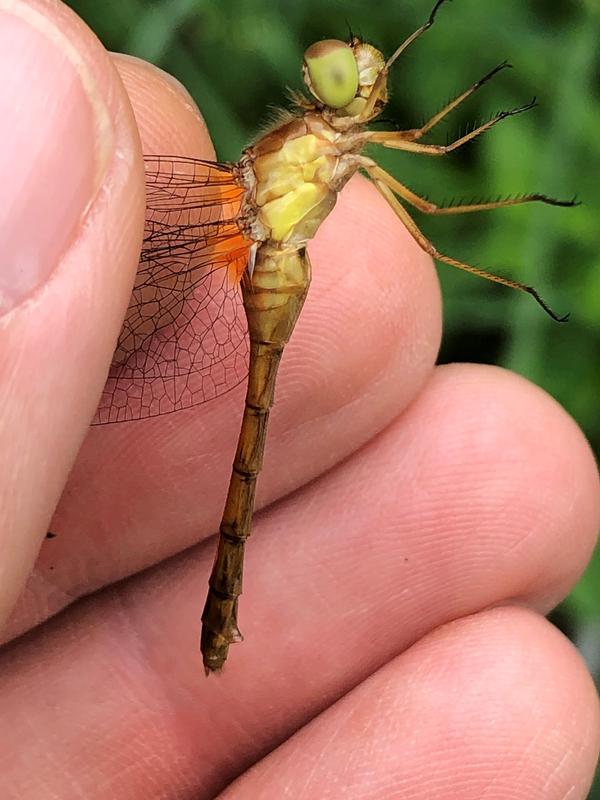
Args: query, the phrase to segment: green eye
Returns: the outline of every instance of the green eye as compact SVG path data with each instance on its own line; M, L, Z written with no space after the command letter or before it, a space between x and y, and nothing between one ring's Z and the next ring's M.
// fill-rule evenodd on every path
M325 40L312 45L306 50L304 58L307 83L312 93L327 106L337 109L347 106L355 97L359 84L359 75L357 65L352 48L344 42L336 40Z

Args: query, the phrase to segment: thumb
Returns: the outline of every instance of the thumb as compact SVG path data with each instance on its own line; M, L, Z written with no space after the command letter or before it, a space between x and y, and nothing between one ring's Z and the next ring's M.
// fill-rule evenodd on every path
M0 626L7 616L26 579L71 466L97 404L130 294L139 254L144 217L144 177L138 135L125 91L108 55L91 32L66 6L56 0L0 0L0 387L0 582Z

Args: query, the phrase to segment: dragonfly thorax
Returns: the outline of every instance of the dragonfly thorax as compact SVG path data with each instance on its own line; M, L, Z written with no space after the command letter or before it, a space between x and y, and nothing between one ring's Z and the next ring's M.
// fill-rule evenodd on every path
M257 221L264 232L262 239L288 246L301 247L314 236L319 226L335 205L337 194L358 168L357 154L362 147L354 133L340 132L319 114L309 112L283 124L264 136L246 151L249 167L253 172L254 183L252 204L256 210Z

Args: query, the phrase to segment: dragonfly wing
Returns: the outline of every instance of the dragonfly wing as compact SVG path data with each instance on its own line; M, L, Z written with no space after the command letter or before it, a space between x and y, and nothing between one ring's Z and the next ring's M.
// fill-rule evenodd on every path
M94 423L109 423L147 418L194 406L218 397L243 381L247 374L248 347L246 322L238 284L247 264L251 241L242 234L239 222L245 191L237 182L234 165L214 163L195 159L153 156L146 158L147 194L147 215L139 268L130 303Z

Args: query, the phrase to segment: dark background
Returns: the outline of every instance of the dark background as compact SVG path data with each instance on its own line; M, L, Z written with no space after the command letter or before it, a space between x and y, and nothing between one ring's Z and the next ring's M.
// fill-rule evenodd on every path
M507 272L536 287L558 312L572 312L568 326L553 323L530 298L440 266L445 302L445 331L440 361L470 361L500 364L525 376L546 389L576 418L597 451L600 446L600 73L600 4L595 0L456 0L441 8L435 26L395 66L391 80L392 98L385 116L401 127L414 127L506 57L516 68L502 73L450 117L433 139L445 143L446 131L453 138L474 120L485 120L496 111L522 105L537 94L540 108L505 122L477 142L445 159L430 159L379 149L378 161L414 189L439 201L538 191L568 199L577 194L584 204L576 209L556 209L536 205L483 215L425 220L423 227L441 250L469 262ZM347 38L349 28L388 54L429 16L433 0L290 0L75 0L70 3L109 48L147 58L181 79L203 111L220 158L235 160L269 114L268 106L286 104L285 86L301 88L300 66L304 49L319 38ZM598 555L586 575L552 618L582 650L597 680L600 676L600 559ZM590 797L600 799L600 784Z

